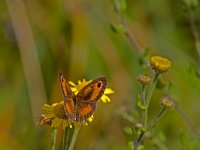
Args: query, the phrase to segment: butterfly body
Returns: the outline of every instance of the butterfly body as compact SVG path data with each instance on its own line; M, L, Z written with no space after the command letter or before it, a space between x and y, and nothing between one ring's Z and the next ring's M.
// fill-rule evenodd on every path
M95 111L96 109L96 104L97 102L101 97L102 96L107 85L107 79L106 77L102 77L92 81L85 86L76 94L73 93L67 81L64 77L64 75L60 73L59 76L60 82L64 97L64 107L66 114L66 115L71 122L77 121L78 122L86 121Z

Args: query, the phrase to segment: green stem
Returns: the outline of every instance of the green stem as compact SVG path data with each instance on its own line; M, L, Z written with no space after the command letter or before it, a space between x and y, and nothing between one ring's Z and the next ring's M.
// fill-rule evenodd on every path
M71 143L70 141L69 149L67 150L73 150L77 137L80 129L80 127L75 127L74 134L73 132Z
M147 103L146 106L144 118L144 126L146 127L147 126L148 118L148 111L151 98L156 85L159 78L159 74L157 73L156 73L153 80L151 84L151 86L149 90L146 102Z
M162 107L161 111L160 111L154 119L147 125L147 129L149 129L155 125L156 123L161 117L167 109L166 107Z
M145 110L142 109L142 121L143 125L145 122L145 118L146 104L146 97L145 96L146 92L146 88L145 87L147 86L143 85L142 88L141 92L142 102L143 106L145 106Z
M134 150L138 150L137 149L141 142L146 131L147 131L155 125L156 123L161 117L167 109L166 107L162 107L161 111L158 113L156 117L154 117L154 118L147 126L145 130L142 130L138 137L136 139L134 143Z
M67 150L67 149L69 142L69 127L66 127L64 130L63 137L62 150Z
M139 146L145 133L145 131L142 131L136 139L134 143L134 150L137 150L138 146Z
M121 12L121 11L118 6L117 2L115 0L111 0L113 4L115 12L116 12L119 18L120 23L126 31L124 34L131 45L136 51L136 52L140 54L141 53L141 49L137 41L136 40L134 35L129 31L127 23L122 13Z
M54 150L55 149L56 139L57 133L57 129L52 129L51 134L51 150Z

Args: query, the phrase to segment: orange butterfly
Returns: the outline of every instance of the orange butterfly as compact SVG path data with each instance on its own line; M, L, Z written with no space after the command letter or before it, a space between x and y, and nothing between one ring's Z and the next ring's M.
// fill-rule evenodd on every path
M89 83L80 90L77 95L74 94L71 89L70 86L62 73L59 73L59 78L60 82L64 97L64 107L66 114L68 118L71 122L77 121L78 122L86 121L88 118L92 116L96 109L96 104L97 102L101 97L102 96L107 85L107 78L105 77L101 77Z

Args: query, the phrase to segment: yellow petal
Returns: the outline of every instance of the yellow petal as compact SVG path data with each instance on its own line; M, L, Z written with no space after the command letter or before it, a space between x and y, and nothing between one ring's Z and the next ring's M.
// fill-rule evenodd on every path
M43 104L45 105L42 107L48 108L52 108L52 106L47 104Z
M52 106L54 107L59 104L57 103L53 103Z
M87 126L88 126L88 123L86 121L84 125Z
M104 94L101 98L101 99L103 103L107 103L111 101L109 97L105 95Z
M104 94L111 94L115 92L110 88L106 88L104 92Z
M82 83L79 79L78 81L78 85L80 85Z
M94 116L93 115L87 119L89 120L87 121L92 122L94 118Z
M75 88L76 84L71 81L67 82L72 86L74 86Z
M48 114L41 115L46 119L50 119L55 117L55 114L53 113L50 113Z
M53 107L51 105L45 104L42 106L42 109L46 111L47 112L51 112Z

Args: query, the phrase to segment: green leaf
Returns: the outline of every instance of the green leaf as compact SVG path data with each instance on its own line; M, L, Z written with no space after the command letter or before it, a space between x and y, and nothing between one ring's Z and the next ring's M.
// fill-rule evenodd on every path
M133 142L134 141L129 141L128 144L128 149L133 150L134 147Z
M112 24L110 26L111 30L115 33L126 34L127 32L127 31L124 27L124 26L120 24L116 25Z
M151 55L152 48L146 48L143 54L139 57L138 61L140 65L141 65L145 68L147 68L148 65L147 65L149 61L149 59Z
M119 10L124 11L127 9L127 0L118 0L119 6Z
M129 135L133 135L133 131L129 126L128 128L127 126L123 128L123 130L125 133Z
M142 104L141 100L139 100L137 101L137 105L141 110L145 110L147 107L146 106Z

